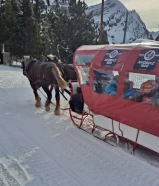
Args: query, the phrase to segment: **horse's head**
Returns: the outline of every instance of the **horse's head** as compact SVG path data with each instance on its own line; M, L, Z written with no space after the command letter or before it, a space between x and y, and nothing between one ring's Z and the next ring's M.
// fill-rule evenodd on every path
M77 81L77 75L75 71L73 66L69 64L58 63L58 65L57 65L59 68L62 74L62 76L65 80L66 81L68 82L69 80L73 81Z
M24 61L22 61L22 63L23 75L26 76L26 66Z
M47 60L48 62L52 62L56 64L56 66L59 62L60 64L60 61L57 56L53 55L51 55L51 54L47 56Z
M30 61L29 58L25 58L22 62L23 75L26 76L27 74L26 69L27 65L29 62Z
M55 64L59 64L60 60L59 62L59 59L55 56L53 60L53 61Z

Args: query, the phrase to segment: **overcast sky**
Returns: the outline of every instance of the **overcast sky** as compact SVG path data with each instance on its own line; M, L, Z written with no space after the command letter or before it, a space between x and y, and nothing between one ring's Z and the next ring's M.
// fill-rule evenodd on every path
M135 9L140 16L141 18L144 22L149 30L150 31L159 31L159 0L121 0L122 3L126 6L128 10L132 10ZM85 1L88 5L92 5L96 4L101 3L102 0L85 0Z

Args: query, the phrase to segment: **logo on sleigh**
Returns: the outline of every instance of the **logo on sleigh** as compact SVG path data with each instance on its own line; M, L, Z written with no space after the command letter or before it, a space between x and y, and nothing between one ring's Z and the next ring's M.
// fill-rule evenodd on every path
M154 58L156 54L157 53L153 50L148 51L144 56L144 58L147 62L148 59L148 61Z
M110 58L113 58L117 56L118 54L118 50L113 50L109 55Z

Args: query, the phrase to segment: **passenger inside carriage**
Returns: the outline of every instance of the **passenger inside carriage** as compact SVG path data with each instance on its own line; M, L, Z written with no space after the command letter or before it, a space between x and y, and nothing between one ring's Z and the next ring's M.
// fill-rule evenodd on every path
M158 107L159 105L159 77L156 76L155 80L148 80L144 82L141 84L139 92L140 92L140 95L139 95L141 99L140 102L151 105Z
M119 75L115 75L113 79L108 83L107 84L104 89L104 94L111 95L112 96L116 96L118 84L118 81Z
M129 99L134 101L159 107L159 76L152 75L146 74L142 74L130 72L126 72L125 75L124 87L123 94L123 98L125 99Z
M96 81L96 84L94 86L94 91L98 93L103 93L103 89L102 84L100 81Z
M101 94L103 94L105 85L107 84L110 79L108 77L98 76L94 78L93 88L94 92Z
M145 103L152 104L150 105L157 106L158 108L159 104L159 76L157 76L156 75L155 80L149 80L145 82L141 85L140 92L142 92L143 96L141 97L143 97L143 101L141 102ZM148 84L147 87L144 87L145 84Z
M123 98L126 99L135 100L136 94L136 90L134 89L134 85L133 81L130 81L129 78L129 73L126 72L125 74L124 81L124 85Z
M156 76L155 79L155 83L154 90L152 90L153 95L152 96L152 105L155 106L159 106L159 76Z
M141 84L139 92L140 92L141 98L141 102L144 103L152 105L152 102L153 92L150 92L153 90L155 83L155 81L153 80L148 80L146 81Z
M137 90L133 89L133 84L135 84L131 81L126 81L124 84L124 89L123 98L126 99L134 100L135 99L136 91Z

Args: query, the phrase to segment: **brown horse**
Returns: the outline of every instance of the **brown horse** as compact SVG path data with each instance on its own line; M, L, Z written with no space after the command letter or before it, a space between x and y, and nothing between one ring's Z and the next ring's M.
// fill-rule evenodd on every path
M73 66L74 65L69 64L65 64L61 63L57 56L55 56L52 58L51 59L48 55L47 59L48 61L46 62L52 62L56 64L60 70L62 74L62 76L65 80L65 81L69 82L70 81L77 81L77 75ZM69 95L71 94L67 89L63 89L61 93L65 99L67 99L64 95L64 91L68 93ZM50 90L52 93L53 88L52 84Z
M65 64L61 62L60 61L57 56L55 56L52 58L48 56L47 58L48 62L52 62L56 64L60 70L62 74L62 76L65 80L66 81L68 82L69 80L73 81L77 81L77 75L74 69L73 65L69 64Z
M55 111L55 115L60 115L60 100L59 87L63 89L67 87L67 83L66 82L62 77L62 75L59 69L55 63L49 62L40 62L35 60L31 61L25 62L22 63L23 73L28 79L33 90L35 97L36 102L35 105L36 107L40 107L41 105L41 99L37 91L41 86L47 95L47 99L45 105L46 111L49 111L50 109L50 105L52 97L52 91L53 87L55 88L56 106ZM51 89L49 89L49 87L51 84Z

